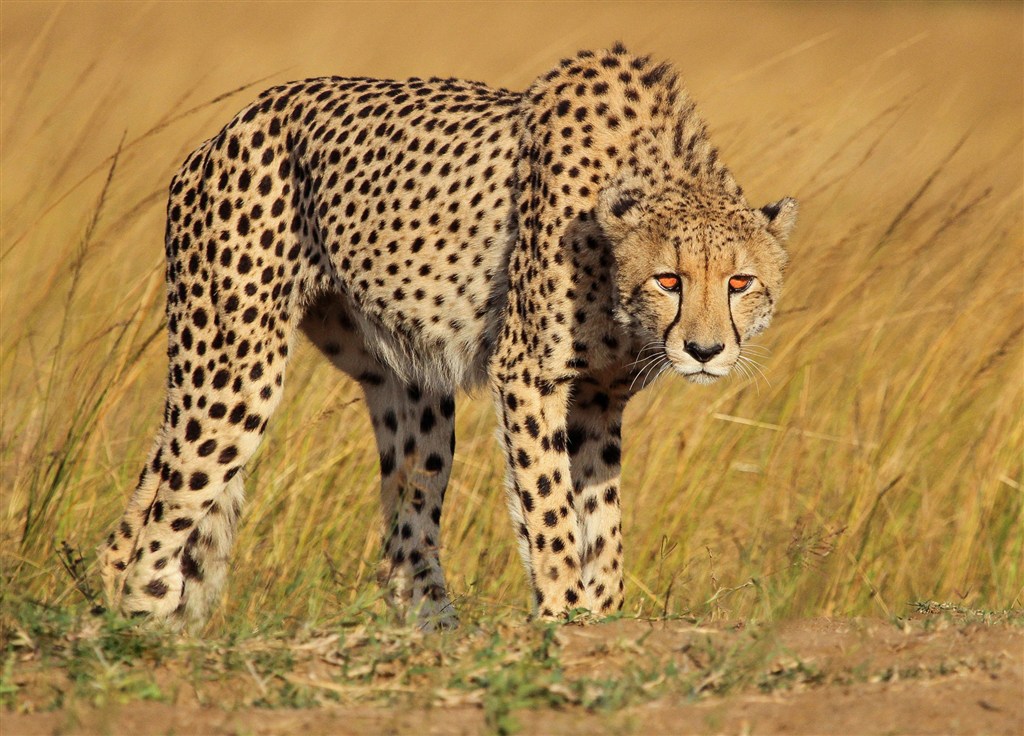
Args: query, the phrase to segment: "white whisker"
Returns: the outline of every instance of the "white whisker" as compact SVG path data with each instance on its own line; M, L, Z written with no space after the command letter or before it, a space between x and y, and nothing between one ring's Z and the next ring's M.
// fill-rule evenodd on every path
M671 365L670 361L666 360L665 362L659 370L657 374L651 382L652 384L658 381L663 374L670 369Z
M750 369L746 366L744 361L741 356L737 361L735 365L743 374L748 380L752 378L750 371Z
M762 369L763 365L750 357L741 355L737 362L741 361L748 366L757 372L770 389L772 385L765 372Z
M665 342L662 340L656 340L648 343L641 348L637 354L637 358L626 367L630 367L646 359L643 355L645 352L653 350L663 350L665 347Z
M661 354L655 354L657 355L650 356L643 361L643 365L640 366L635 369L637 374L641 373L648 367L653 363L663 359L664 356Z
M641 381L641 390L646 387L649 378L653 373L661 364L664 359L659 355L659 360L648 365L645 369L643 378Z
M648 363L645 367L634 379L633 384L642 375L646 374L649 376L654 368L658 367L661 363L663 361L667 363L667 359L662 355L658 355L658 361ZM640 390L643 390L647 385L647 380L645 379L641 381ZM631 391L632 389L632 383L631 385Z
M750 368L746 363L747 359L742 356L740 356L735 364L742 372L747 383L753 383L759 396L760 393L758 383Z

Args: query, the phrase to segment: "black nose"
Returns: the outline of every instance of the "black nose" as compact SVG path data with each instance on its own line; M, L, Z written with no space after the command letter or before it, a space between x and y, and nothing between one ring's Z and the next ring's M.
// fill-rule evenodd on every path
M724 350L724 345L720 343L705 346L687 341L684 344L685 351L699 362L704 363L709 361Z

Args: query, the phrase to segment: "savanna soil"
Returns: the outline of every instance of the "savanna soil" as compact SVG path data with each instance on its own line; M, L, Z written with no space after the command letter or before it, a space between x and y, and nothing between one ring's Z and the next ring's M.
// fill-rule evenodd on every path
M360 637L319 636L291 647L291 666L268 672L251 663L261 659L253 654L242 668L201 675L173 656L149 671L162 701L110 699L99 705L80 700L53 711L27 714L3 713L3 734L106 733L329 734L522 732L527 733L660 733L1024 734L1024 628L1017 624L959 621L925 614L897 623L865 619L813 619L766 626L736 624L696 625L690 622L623 620L596 626L510 627L500 631L504 662L482 659L481 637L495 643L496 632L469 632L402 639L396 646L420 661L376 655L370 678L348 648ZM26 666L18 683L23 708L45 700L48 692L68 688L68 669ZM418 687L415 671L429 660L455 676L443 687ZM271 692L282 688L305 693L304 707L282 707ZM512 688L500 673L518 672L523 681ZM532 674L519 666L530 660L544 668L543 674Z

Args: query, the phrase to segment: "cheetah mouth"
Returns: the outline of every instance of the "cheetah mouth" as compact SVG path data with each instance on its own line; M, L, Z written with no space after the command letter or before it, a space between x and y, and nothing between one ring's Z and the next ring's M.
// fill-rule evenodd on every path
M727 374L723 373L709 371L705 367L694 371L680 371L685 379L692 383L699 384L710 384L715 382Z

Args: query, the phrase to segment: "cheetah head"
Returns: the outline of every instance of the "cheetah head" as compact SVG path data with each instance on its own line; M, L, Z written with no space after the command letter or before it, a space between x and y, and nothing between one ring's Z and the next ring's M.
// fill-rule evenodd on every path
M678 372L694 383L710 383L728 374L738 361L745 342L769 326L782 283L787 257L784 244L796 222L797 202L790 197L754 210L737 195L710 195L699 190L650 192L631 182L615 182L602 192L597 209L597 220L612 247L616 264L615 318L643 347L639 359L661 355Z

